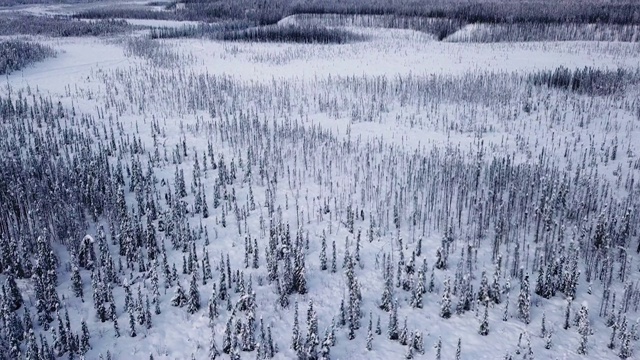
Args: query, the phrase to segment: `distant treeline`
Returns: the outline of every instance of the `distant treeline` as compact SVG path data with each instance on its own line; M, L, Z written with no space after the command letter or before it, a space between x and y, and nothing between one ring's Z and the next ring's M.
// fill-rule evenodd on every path
M35 43L27 42L16 40L9 40L7 41L0 41L0 75L8 74L14 71L19 70L32 63L44 60L46 58L54 55L55 53L51 48Z
M292 0L275 0L267 2L256 2L248 0L223 1L186 0L186 9L160 12L147 9L94 9L79 13L76 17L97 19L108 18L130 18L217 21L223 19L241 19L250 20L259 25L273 24L287 16L297 14L387 15L414 16L450 19L465 23L487 23L491 24L528 23L556 24L562 23L636 25L640 25L640 3L636 2L613 4L600 1L580 2L560 2L550 0L534 1L486 1L464 2L455 0L451 1L440 1L418 2L411 0L388 1L374 0L312 0L308 1Z
M333 44L338 44L361 40L362 36L353 33L346 30L313 26L307 26L303 27L294 25L284 26L271 25L269 26L256 27L237 31L227 31L218 33L217 37L219 40L232 41L274 42L314 43Z
M640 25L599 24L588 24L572 23L556 24L528 23L510 23L508 24L474 24L443 39L452 42L480 42L484 43L495 42L554 41L607 41L640 42Z
M610 95L623 92L627 85L640 83L640 73L636 70L634 71L621 68L617 69L597 69L589 67L579 68L572 70L562 66L552 70L542 70L529 75L529 81L535 85L541 86L542 85L567 90L581 94L594 95Z
M42 35L58 37L87 36L92 36L111 35L128 31L133 27L125 21L121 20L103 20L90 22L71 19L64 17L30 16L32 15L8 15L6 16L0 16L0 35L14 35L18 34L31 35Z
M35 4L83 4L92 3L103 2L103 0L0 0L0 7L7 7L20 5Z
M640 24L640 3L634 2L615 4L607 4L595 1L580 2L538 1L478 1L474 3L453 1L447 2L428 2L420 3L408 0L389 2L374 0L365 1L355 0L313 0L296 3L289 10L290 14L305 13L311 13L322 14L327 13L350 14L372 14L381 15L386 14L418 16L455 19L469 23L513 23L524 22L547 23L563 23L567 22L578 23L635 24Z
M363 40L363 36L341 29L318 26L305 26L289 25L285 26L271 25L255 27L248 27L244 24L239 22L231 22L223 24L202 24L195 26L186 26L179 28L160 28L152 29L150 35L152 39L164 38L203 37L216 40L231 41L274 42L309 43L340 44L354 41Z

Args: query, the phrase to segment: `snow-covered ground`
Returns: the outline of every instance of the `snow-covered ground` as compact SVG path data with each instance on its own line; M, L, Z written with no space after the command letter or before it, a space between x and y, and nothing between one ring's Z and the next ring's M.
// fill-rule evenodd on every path
M297 356L291 347L294 301L299 303L301 333L306 334L307 303L313 299L321 337L337 316L341 299L350 299L342 266L347 237L351 254L355 249L355 236L345 228L345 210L348 203L364 211L367 220L356 220L356 229L362 229L361 265L354 269L361 285L363 318L355 339L348 341L346 328L338 328L336 345L330 350L333 359L396 359L404 357L406 347L385 337L389 314L378 307L384 286L381 265L383 253L410 258L418 237L423 236L423 254L416 263L428 262L427 282L445 226L433 221L449 208L425 209L428 226L411 225L410 214L415 204L429 203L417 195L446 196L434 188L404 195L401 231L388 225L395 194L402 193L420 164L402 160L414 154L457 153L468 161L511 158L527 165L538 164L542 152L562 170L575 173L584 153L593 154L598 164L594 166L621 197L626 193L614 184L640 174L634 163L639 150L637 84L618 97L597 97L532 86L519 77L531 72L558 68L639 69L638 43L576 42L546 42L483 44L435 42L429 35L409 30L351 27L351 31L365 35L367 40L339 45L228 42L188 39L158 41L168 50L193 59L192 64L166 68L155 67L145 59L125 55L123 38L32 38L54 48L59 55L2 78L0 94L34 91L82 114L93 114L100 130L116 126L119 140L139 137L148 153L140 155L144 163L154 149L154 137L169 159L155 169L156 176L174 187L172 153L185 140L189 154L206 154L208 142L213 140L217 158L234 159L241 179L247 168L237 162L247 158L247 149L264 149L264 159L279 159L282 173L260 182L257 168L268 163L253 164L252 186L258 208L250 211L244 208L250 185L239 180L228 187L248 215L245 223L238 224L233 209L224 210L228 226L221 227L222 211L211 206L217 171L209 169L203 181L211 214L208 218L190 217L188 222L196 230L201 223L207 230L212 244L197 240L198 256L207 248L214 266L214 278L199 288L203 308L191 316L182 308L168 305L175 289L161 290L162 313L153 316L153 326L132 339L127 335L128 316L122 312L124 289L114 288L122 337L114 338L112 322L98 322L92 305L90 272L82 269L85 303L71 295L69 274L61 270L59 293L64 295L72 325L87 319L93 348L84 357L94 359L110 350L113 359L163 359L207 358L210 335L206 305L218 280L220 254L230 255L232 267L252 276L257 318L271 326L279 351L275 358L288 359ZM424 294L424 309L409 307L410 293L394 286L400 328L405 318L410 331L422 331L426 354L414 354L415 358L433 359L438 338L442 337L442 359L454 359L459 337L462 344L462 359L500 359L507 353L522 359L529 338L536 359L617 359L617 350L608 349L610 330L598 315L603 285L594 280L592 295L587 293L587 284L582 277L572 309L572 328L563 330L566 302L562 293L546 300L534 294L530 325L516 318L519 281L511 278L508 321L503 321L504 303L488 307L489 336L477 334L484 307L445 319L439 316L444 278L454 278L458 259L479 220L473 218L456 230L457 246L450 258L449 270L435 270L435 292ZM265 205L271 193L286 223L291 224L292 239L300 228L311 241L306 253L307 294L290 296L291 307L282 310L273 284L266 283L265 249L268 243L269 215ZM581 303L588 303L593 333L589 338L588 356L576 353L580 338L573 321ZM322 232L337 245L338 273L319 270ZM493 276L489 233L478 251L473 280L476 287L482 270ZM260 268L244 269L244 236L256 237L260 251ZM169 262L177 266L182 287L187 291L190 277L180 273L183 255L166 240ZM220 347L230 312L223 301L213 331ZM374 336L372 351L366 349L367 327L371 310L374 326L380 316L383 334ZM146 295L151 281L125 269L121 277L132 278L134 299L139 286ZM371 243L366 239L370 222L386 218L387 226ZM451 84L440 92L420 97L418 83ZM306 133L283 135L269 127L287 126L296 121ZM193 178L194 156L190 155L180 164L189 185ZM540 330L544 312L547 329L553 333L553 346L547 350ZM487 98L475 98L463 88L456 93L454 84L477 84L467 91L484 90ZM629 281L638 281L638 258L634 252L630 260ZM238 123L260 121L276 141L271 145L259 128ZM617 159L601 160L614 138L620 154ZM29 7L31 13L66 11L66 6ZM227 139L241 138L235 133L244 126L255 132L238 144ZM327 148L313 144L314 155L306 155L303 141L326 141ZM57 247L63 268L72 261L62 246ZM565 237L578 239L577 220L566 230ZM199 89L211 103L191 104ZM127 154L111 163L124 162L128 170L134 155ZM137 25L160 25L158 21L128 20ZM26 296L33 300L27 280L20 280ZM330 202L331 213L318 214L324 202ZM629 324L637 323L638 312L629 311ZM515 355L519 335L523 334L521 355ZM152 122L160 124L162 136L152 132ZM526 250L533 263L537 244ZM387 206L387 215L368 214ZM242 359L256 357L255 352L241 352ZM131 208L135 202L134 193L126 193ZM475 215L479 203L464 208ZM612 285L622 299L622 283ZM538 273L530 274L532 293ZM398 250L398 238L404 239L405 250ZM502 286L507 280L506 271L499 276ZM185 199L193 207L194 196L190 193ZM529 239L530 232L511 236ZM267 227L266 235L261 229L263 216ZM505 256L514 249L502 247ZM375 167L366 173L368 161ZM328 139L318 140L324 130ZM158 183L162 193L169 190ZM95 226L87 231L95 236Z

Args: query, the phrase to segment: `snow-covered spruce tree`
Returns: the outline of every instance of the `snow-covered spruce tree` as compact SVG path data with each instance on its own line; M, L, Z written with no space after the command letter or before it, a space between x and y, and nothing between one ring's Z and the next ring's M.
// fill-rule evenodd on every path
M415 351L422 355L424 355L425 351L424 346L424 342L423 335L421 331L416 331L413 335L413 342L412 344Z
M621 332L622 336L621 335L622 341L622 342L620 346L620 352L619 350L618 355L621 359L625 359L632 358L633 354L633 348L631 343L633 336L630 332Z
M274 342L273 340L271 327L269 324L267 327L267 348L266 355L267 353L267 358L272 358L274 357L276 352L277 352L277 346Z
M75 296L80 298L83 299L83 294L82 281L80 275L79 268L74 266L72 272L71 278L72 284L72 288L74 295Z
M412 307L421 309L423 306L423 295L425 291L423 284L424 284L424 277L422 271L419 271L418 277L418 281L414 285L412 289L412 296L411 303Z
M386 267L385 280L385 285L379 307L384 311L388 311L392 308L393 290L393 282L392 278L393 278L392 268L389 261Z
M152 327L152 323L150 307L150 302L148 296L149 295L145 295L145 317L144 315L145 321L145 325L146 329L150 329Z
M26 339L25 360L36 360L40 359L39 352L38 344L33 329L30 329L27 334Z
M332 345L332 341L330 337L330 332L328 329L325 333L325 336L322 342L318 359L321 360L329 360L331 359L330 354L330 349Z
M170 302L172 306L181 307L185 306L188 302L188 299L180 283L181 282L177 282L175 292Z
M483 336L487 336L489 333L488 313L488 303L489 302L485 303L485 309L482 321L480 325L479 334Z
M591 331L589 322L588 313L588 308L586 304L582 304L581 308L578 315L579 317L578 333L581 335L580 342L579 346L577 350L577 354L586 355L588 350L588 337Z
M339 307L338 325L343 326L345 326L347 323L347 316L346 314L347 312L345 308L344 301L344 297L341 301L340 308Z
M257 242L257 239L254 238L254 243L252 257L252 268L257 269L259 268L259 250Z
M370 311L369 316L369 322L367 331L366 348L369 351L373 350L372 349L373 335L372 313Z
M409 344L409 333L407 325L407 317L404 318L403 326L400 332L398 340L401 345L407 345L408 342Z
M567 304L565 312L564 322L563 329L567 330L568 329L570 328L570 316L571 310L572 298L570 297L568 298L567 299Z
M530 311L531 303L529 285L529 279L528 275L525 275L522 282L518 299L518 318L522 320L525 324L529 324L531 318Z
M332 256L331 269L331 273L336 273L337 271L337 257L336 244L334 239L332 242Z
M611 327L612 331L611 333L610 340L607 346L610 349L614 349L615 347L615 343L617 328L617 324L614 323Z
M208 358L209 360L213 360L217 359L221 355L216 342L215 338L216 332L215 332L212 327L210 334L208 352Z
M200 296L197 283L197 278L194 271L192 275L187 302L187 312L192 315L200 309Z
M112 313L112 320L114 328L114 335L116 338L120 337L120 331L116 313L115 311L113 312Z
M90 348L90 334L86 323L84 319L82 319L81 322L81 330L80 351L81 354L86 354L86 353Z
M392 306L391 313L390 311L389 318L389 322L387 331L387 335L390 340L397 340L399 337L398 325L397 312L398 303L396 299Z
M223 342L222 349L223 353L228 354L230 354L232 349L232 336L233 338L232 332L233 316L230 316L225 326L225 331L223 337Z
M295 274L294 279L294 286L296 291L300 294L307 294L307 286L305 264L305 258L303 250L299 250L296 255L296 259L294 271Z
M434 347L435 347L435 352L436 352L435 356L435 360L441 360L442 341L441 337L439 336L437 341Z
M488 280L487 276L485 271L483 271L481 277L481 282L478 290L477 299L483 303L490 301L490 292Z
M531 339L528 333L527 334L527 348L525 353L524 354L523 358L527 360L533 360L534 358L533 350L532 347L531 343Z
M318 324L317 315L313 306L313 301L310 299L307 311L307 337L305 343L305 352L306 358L312 360L317 359L318 355L318 350L317 348L320 344L320 340L318 332Z
M326 246L327 248L326 241L326 237L323 229L322 243L321 241L320 263L320 270L327 270L327 257L326 250L327 252Z
M456 360L460 360L461 358L461 338L459 338L457 344L456 352L455 357Z
M444 282L444 288L441 302L440 307L440 317L447 319L451 317L451 298L450 279L446 278Z
M129 318L129 333L130 337L136 337L137 335L135 324L135 320L133 312L133 308L130 308L128 312Z
M413 359L414 357L413 351L413 347L411 343L409 343L406 345L406 349L404 358L407 359Z
M297 300L294 305L294 322L292 330L291 349L297 352L301 351L300 350L301 344L301 336L299 327L298 312L298 305Z

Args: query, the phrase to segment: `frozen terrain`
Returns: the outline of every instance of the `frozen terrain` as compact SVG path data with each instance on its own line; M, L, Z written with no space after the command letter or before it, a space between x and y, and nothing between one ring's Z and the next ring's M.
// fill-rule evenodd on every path
M74 352L59 343L66 310L74 333L79 337L81 320L86 321L90 347L81 356L87 359L165 359L210 359L212 338L222 358L322 358L361 359L437 358L454 359L460 343L460 359L618 359L624 347L637 356L638 288L638 207L640 164L639 43L631 42L570 41L478 43L438 41L418 30L347 26L362 40L340 44L229 42L200 38L146 40L147 29L116 36L59 38L22 36L55 49L57 55L1 78L0 98L27 105L30 111L3 114L0 130L6 140L4 151L21 144L10 159L51 156L49 174L68 163L84 188L83 233L93 236L94 262L82 264L87 245L64 233L55 218L35 220L20 230L46 237L57 260L59 312L51 311L53 332L39 321L38 273L15 280L24 302L16 311L3 310L6 328L12 326L10 311L22 318L29 307L39 347L45 338L61 358ZM561 69L590 69L603 77L620 71L620 88L603 81L582 92L535 83L534 75ZM21 217L7 204L0 230L2 283L22 260L7 261L5 254L24 255L35 270L43 260L11 244L21 238L11 227ZM199 309L171 305L179 285L192 300L193 282L199 295ZM72 5L23 7L20 11L43 14L77 11ZM134 25L178 27L195 23L129 19ZM0 192L12 193L14 177L0 172ZM396 311L399 340L389 339L388 326ZM101 320L98 307L114 304L115 312ZM28 336L18 345L21 357L29 357ZM81 277L82 300L72 278L74 267ZM297 305L300 339L294 339L294 309ZM447 295L451 302L451 317L443 316ZM12 331L6 330L2 344L12 344ZM566 308L570 308L570 328L564 329ZM278 352L269 350L266 327ZM25 195L25 209L38 202ZM296 19L283 19L278 26L290 26ZM412 340L420 333L424 351ZM546 276L542 289L538 287L539 272ZM485 319L489 334L478 333ZM346 322L340 325L342 301ZM379 318L382 334L374 333ZM330 271L335 255L337 272ZM120 324L116 337L113 318ZM529 290L522 284L528 273Z

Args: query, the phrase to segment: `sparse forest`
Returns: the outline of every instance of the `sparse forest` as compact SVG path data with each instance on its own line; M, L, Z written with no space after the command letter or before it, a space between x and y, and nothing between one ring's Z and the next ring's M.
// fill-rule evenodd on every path
M549 3L434 2L430 5L351 0L338 2L277 2L257 4L188 1L182 10L174 3L150 3L133 9L75 4L80 11L52 16L45 5L24 5L29 12L4 13L0 33L12 36L0 44L0 190L0 359L309 359L624 359L637 358L640 296L640 68L637 64L639 9L634 3L580 6L568 1L552 12Z

